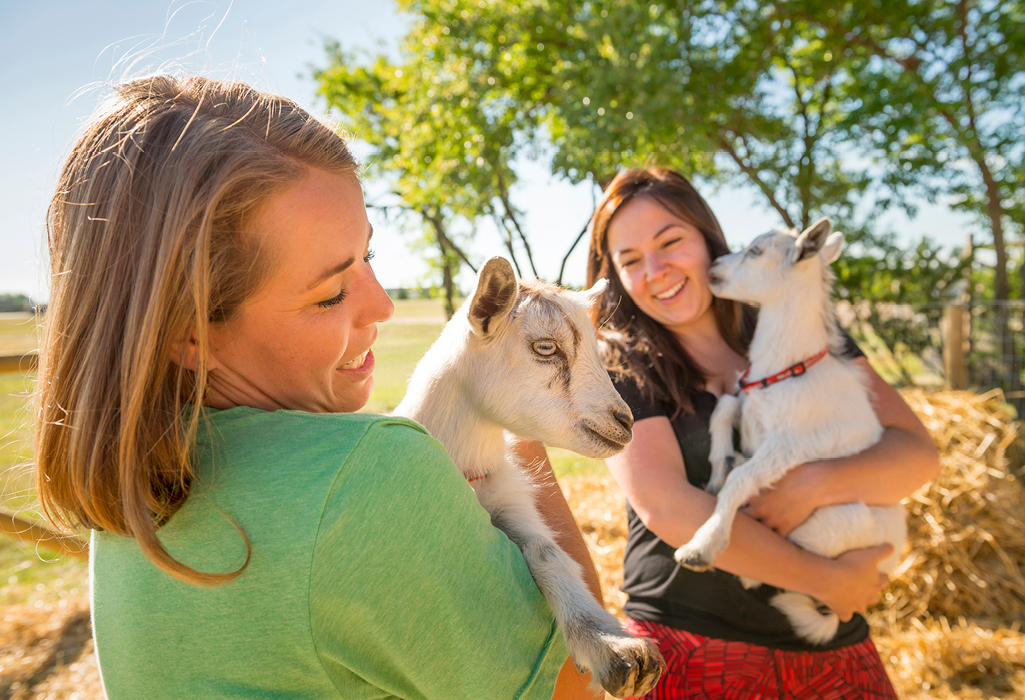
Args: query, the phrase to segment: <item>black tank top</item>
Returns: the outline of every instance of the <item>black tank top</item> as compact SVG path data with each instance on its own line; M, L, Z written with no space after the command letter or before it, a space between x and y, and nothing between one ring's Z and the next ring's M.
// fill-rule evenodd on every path
M647 529L627 500L628 536L624 562L624 583L622 589L630 597L623 610L632 619L654 622L707 637L744 642L787 651L816 651L831 650L862 642L868 637L869 629L864 617L856 614L848 623L841 623L836 637L824 645L813 645L797 636L786 617L767 601L780 590L771 586L762 586L746 591L735 575L715 569L699 573L679 566L673 558L674 548ZM713 394L702 391L691 394L694 413L681 412L674 420L675 405L660 401L646 402L635 382L620 375L613 375L616 388L633 412L635 421L656 416L669 418L682 452L688 483L703 489L711 475L709 421L717 400ZM847 334L844 355L850 358L864 356Z

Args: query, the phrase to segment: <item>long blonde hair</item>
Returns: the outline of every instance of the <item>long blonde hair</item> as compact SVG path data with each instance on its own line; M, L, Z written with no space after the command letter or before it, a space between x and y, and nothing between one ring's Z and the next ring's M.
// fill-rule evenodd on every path
M156 533L185 503L196 476L191 457L202 413L185 405L200 407L207 388L206 358L209 323L229 322L264 280L268 266L247 226L269 196L284 185L301 179L311 167L355 175L357 164L342 138L289 100L259 92L243 84L162 75L123 83L87 126L63 170L47 216L52 284L40 355L34 436L38 496L46 516L58 526L101 529L135 539L148 559L167 573L193 584L223 583L240 575L249 561L232 573L203 573L171 557ZM197 364L192 371L178 363L182 342L195 340Z

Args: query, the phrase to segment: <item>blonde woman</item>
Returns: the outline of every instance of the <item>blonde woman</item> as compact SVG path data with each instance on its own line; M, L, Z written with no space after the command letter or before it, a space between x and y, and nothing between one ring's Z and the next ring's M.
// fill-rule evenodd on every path
M353 159L343 140L290 101L235 84L160 76L121 84L75 145L48 214L52 286L39 374L35 442L40 500L53 521L93 529L90 553L94 633L102 678L109 699L140 698L564 698L588 697L518 550L495 529L441 446L408 420L353 413L365 405L373 387L375 326L394 310L371 268L371 234ZM573 550L584 550L557 486L543 494L542 507Z

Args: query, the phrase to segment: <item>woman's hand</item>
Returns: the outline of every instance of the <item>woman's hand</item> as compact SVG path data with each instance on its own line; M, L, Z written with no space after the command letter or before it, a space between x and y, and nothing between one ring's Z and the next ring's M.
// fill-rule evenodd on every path
M821 488L823 482L820 463L807 463L794 468L788 472L772 487L763 490L756 496L752 498L742 512L758 520L779 534L785 537L808 518L817 507L828 504L824 499Z
M889 580L887 575L879 572L877 568L878 562L891 555L894 548L889 542L873 547L847 551L832 562L836 572L822 581L823 590L814 595L836 613L843 622L850 620L854 613L864 613L868 607L877 602L881 591L888 585Z

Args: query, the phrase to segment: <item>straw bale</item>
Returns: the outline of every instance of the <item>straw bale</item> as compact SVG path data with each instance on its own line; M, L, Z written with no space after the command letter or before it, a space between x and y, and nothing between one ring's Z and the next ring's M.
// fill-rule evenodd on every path
M1017 437L1017 424L997 391L979 395L968 392L930 392L914 389L903 392L903 397L925 423L940 450L942 470L940 476L914 493L905 503L908 513L909 545L884 597L881 620L890 623L919 618L1025 620L1025 488L1015 477L1004 452Z
M963 700L989 698L1025 698L1025 635L1015 628L986 627L965 620L963 624L949 625L945 619L920 621L914 618L900 629L884 628L884 633L872 635L896 690L904 700L946 700L952 698ZM874 629L880 622L873 614L870 619Z
M52 603L38 603L6 607L0 613L0 697L16 700L39 700L55 698L70 700L102 700L103 694L89 625L88 598L84 596L68 597Z

